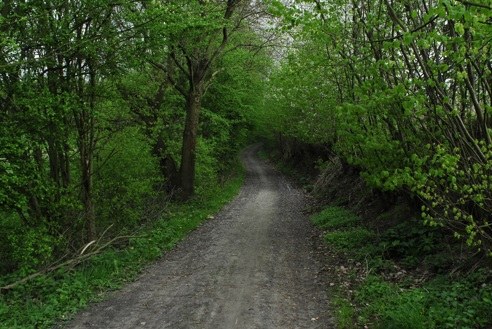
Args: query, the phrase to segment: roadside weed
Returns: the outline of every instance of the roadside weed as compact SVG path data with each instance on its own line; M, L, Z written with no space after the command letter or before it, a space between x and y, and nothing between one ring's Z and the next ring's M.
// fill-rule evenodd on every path
M336 229L354 226L361 219L351 212L343 208L339 207L329 207L316 214L311 217L312 222L324 229Z
M330 244L341 250L346 251L350 250L354 248L360 248L364 246L373 239L374 235L372 232L364 228L359 227L355 228L350 228L346 230L341 231L337 231L326 233L325 240Z
M459 328L463 329L486 328L492 326L492 284L492 272L484 269L453 276L449 274L450 251L443 240L443 236L438 230L413 223L402 222L380 232L376 232L364 226L364 222L347 210L336 207L328 207L310 219L325 231L325 240L335 254L338 262L343 262L334 265L335 268L344 268L345 274L338 278L340 285L334 288L334 295L332 304L338 327L343 329L360 328L398 329L403 328L408 329ZM359 267L351 267L355 262L359 262ZM367 267L361 269L361 263Z

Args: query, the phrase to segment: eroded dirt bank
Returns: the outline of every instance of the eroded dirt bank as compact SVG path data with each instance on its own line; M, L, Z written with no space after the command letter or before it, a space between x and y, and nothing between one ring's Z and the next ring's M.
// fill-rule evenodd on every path
M165 328L180 329L205 328L222 329L245 328L285 329L304 328L333 328L321 272L322 266L316 251L317 233L302 212L304 197L302 193L291 185L277 172L256 156L258 146L252 146L243 153L243 161L247 170L246 182L239 195L212 220L208 221L142 274L137 281L112 294L108 300L93 305L67 324L67 328Z

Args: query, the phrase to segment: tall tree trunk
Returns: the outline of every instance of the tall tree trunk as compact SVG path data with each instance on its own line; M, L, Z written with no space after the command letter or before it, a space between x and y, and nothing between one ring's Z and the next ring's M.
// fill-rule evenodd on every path
M95 137L95 124L94 120L95 110L95 101L96 73L91 60L89 60L88 69L88 74L89 84L87 85L83 78L83 74L80 74L77 91L81 100L79 112L74 111L74 115L78 134L78 144L80 160L81 200L84 212L85 235L82 240L89 241L95 240L97 235L96 226L95 210L93 200L93 164L94 152L96 144ZM82 61L79 61L78 66L79 72L83 73L82 66ZM84 94L88 94L87 101L83 99Z
M95 212L92 196L92 157L89 150L81 151L81 178L82 182L81 187L81 197L84 209L84 213L86 229L86 235L87 241L93 241L96 237Z
M180 194L181 199L186 200L192 196L194 192L196 149L197 136L202 97L205 91L212 81L214 74L210 74L211 67L223 53L229 39L229 24L232 20L231 18L236 7L241 1L233 0L229 0L225 3L222 29L211 30L204 34L198 33L189 40L180 40L176 40L176 44L171 47L168 60L167 75L169 81L186 99L186 115L181 157L180 178L180 185L181 189ZM187 88L175 81L173 71L174 64L185 76L189 83ZM198 1L204 10L199 14L204 18L208 9L208 1ZM222 35L220 44L214 48L210 46L218 39L219 33ZM182 58L178 58L177 50L182 56ZM208 38L208 42L202 42ZM188 48L188 41L191 47ZM239 22L236 28L240 26Z
M189 92L186 101L186 113L185 126L183 136L180 173L181 179L181 198L185 200L189 199L194 193L195 168L196 156L196 148L199 117L201 106L201 101L203 93L203 82L199 81L194 85L190 86Z

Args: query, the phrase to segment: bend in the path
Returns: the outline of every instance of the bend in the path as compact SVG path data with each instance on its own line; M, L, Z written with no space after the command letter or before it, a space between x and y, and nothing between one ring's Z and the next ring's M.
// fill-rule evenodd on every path
M106 301L94 305L80 314L69 324L68 328L211 328L215 329L250 328L286 329L303 328L332 328L327 297L320 274L321 265L313 246L313 237L317 237L315 230L302 213L304 201L303 193L292 186L275 170L256 156L259 146L252 146L244 152L243 159L247 172L246 182L239 195L212 220L204 224L158 262L146 270L136 282L115 293Z

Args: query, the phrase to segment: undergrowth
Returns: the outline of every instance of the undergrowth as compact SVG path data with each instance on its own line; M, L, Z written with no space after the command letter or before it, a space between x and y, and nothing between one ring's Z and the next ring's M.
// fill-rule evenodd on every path
M342 274L334 288L335 294L333 305L339 328L379 328L383 329L400 328L412 329L423 328L486 328L492 326L492 273L485 267L472 271L464 271L452 274L452 269L458 257L437 229L427 227L415 220L401 221L394 226L379 232L367 228L364 221L349 211L338 207L328 207L311 217L314 223L325 230L325 239L331 248L339 257L338 261L344 265L334 265Z
M242 183L244 176L243 169L240 174L226 182L224 186L208 190L186 203L170 205L164 217L145 228L134 237L130 239L125 247L109 249L93 257L88 261L74 268L63 268L48 275L40 276L0 295L0 328L46 328L52 326L54 322L69 318L76 311L84 307L91 301L99 300L105 296L105 292L119 288L125 283L133 280L142 269L146 265L160 257L163 252L174 247L176 243L198 226L211 215L217 212L236 195ZM4 286L16 278L10 277L0 277L0 286Z

